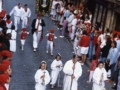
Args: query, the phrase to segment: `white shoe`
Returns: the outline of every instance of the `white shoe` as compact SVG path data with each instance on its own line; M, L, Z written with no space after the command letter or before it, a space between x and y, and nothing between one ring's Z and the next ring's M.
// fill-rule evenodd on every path
M35 47L33 51L35 52L36 51Z
M53 53L51 53L51 56L53 56Z
M59 36L60 38L64 38L64 36Z
M48 50L45 52L48 53Z

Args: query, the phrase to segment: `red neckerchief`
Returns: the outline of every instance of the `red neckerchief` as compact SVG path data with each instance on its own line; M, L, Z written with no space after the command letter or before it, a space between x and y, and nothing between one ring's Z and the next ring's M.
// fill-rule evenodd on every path
M23 9L25 10L26 13L27 11L27 9Z
M6 21L9 25L11 22L11 20L6 20Z

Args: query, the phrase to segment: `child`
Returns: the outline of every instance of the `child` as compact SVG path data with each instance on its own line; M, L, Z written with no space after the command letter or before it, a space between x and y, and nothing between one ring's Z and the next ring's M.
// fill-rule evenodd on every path
M54 37L56 39L57 38L54 34L54 30L50 30L50 34L49 32L46 36L48 36L47 44L47 48L46 52L47 54L50 46L50 52L53 57L53 49L54 41Z
M62 65L63 67L61 59L61 55L58 53L56 56L54 61L52 62L51 67L52 71L51 72L51 81L50 85L51 83L51 88L55 88L54 87L58 78L58 76L61 70L62 70ZM60 77L59 78L60 80Z
M93 78L93 74L95 69L96 69L98 61L96 58L96 55L93 55L93 59L91 65L90 64L90 69L88 70L89 74L89 81L88 79L87 83L91 83L91 81Z
M21 46L21 50L25 49L24 48L25 41L27 36L27 35L30 33L26 31L26 27L25 29L24 27L20 33Z
M7 14L6 19L7 17L6 21L6 25L8 29L10 29L12 25L12 21L9 19L11 18L9 14L8 16Z
M40 67L37 71L34 77L35 79L36 84L35 85L35 90L46 90L46 86L50 81L50 77L49 73L46 69L47 65L45 61L42 61Z

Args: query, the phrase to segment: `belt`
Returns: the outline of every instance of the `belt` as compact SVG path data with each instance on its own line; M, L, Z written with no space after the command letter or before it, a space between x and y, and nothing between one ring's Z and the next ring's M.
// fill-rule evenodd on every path
M37 31L40 32L42 31Z
M9 39L12 40L17 40L15 39Z
M67 76L71 76L73 75L64 74Z

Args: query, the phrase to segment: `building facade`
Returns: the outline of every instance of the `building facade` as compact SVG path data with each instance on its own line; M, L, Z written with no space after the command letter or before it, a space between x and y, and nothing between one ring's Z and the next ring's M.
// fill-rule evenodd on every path
M120 0L87 0L86 6L91 13L92 11L93 16L92 21L92 25L95 25L97 23L99 25L100 29L104 30L104 28L108 28L111 30L109 31L116 30L120 31L120 24L119 26L120 22Z

